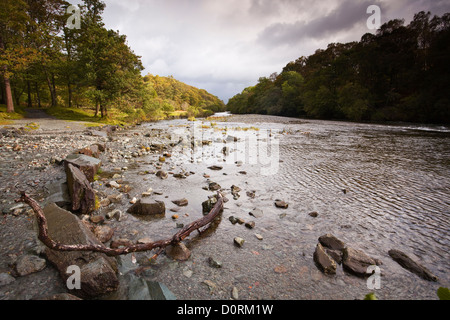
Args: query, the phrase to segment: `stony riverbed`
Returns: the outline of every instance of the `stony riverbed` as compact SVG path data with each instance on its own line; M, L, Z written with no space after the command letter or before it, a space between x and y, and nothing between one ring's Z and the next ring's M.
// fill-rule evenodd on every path
M17 274L17 265L25 254L39 256L42 249L37 243L32 212L27 206L17 206L13 201L23 189L42 204L48 202L57 185L64 181L65 175L61 160L74 151L95 143L105 144L107 150L101 154L102 167L93 185L100 202L96 215L104 218L101 223L115 231L110 241L126 239L132 242L165 239L177 232L180 227L202 217L202 203L219 189L228 197L221 219L202 235L192 234L185 242L192 253L188 261L176 261L163 254L155 261L148 260L154 253L141 253L121 258L125 269L142 268L142 278L164 284L178 299L361 299L369 292L366 280L347 273L338 265L336 275L326 275L314 264L313 255L319 237L330 232L350 245L382 261L381 288L375 292L379 299L436 299L436 288L449 286L450 174L450 129L442 127L369 125L248 115L193 122L178 120L151 123L109 133L87 128L81 124L52 120L35 120L33 125L22 123L3 130L0 140L0 205L3 213L0 228L0 281L0 299L33 299L68 291L57 271L47 262L42 267L40 259L33 264L39 271L24 275ZM394 248L402 250L429 268L439 279L438 283L426 281L405 270L389 257L388 251ZM155 219L144 218L126 213L132 202L145 197L166 202L165 218ZM177 206L173 200L188 199L188 206ZM234 243L236 236L245 241L241 248ZM118 294L99 298L120 299L125 297ZM163 180L158 172L163 172L168 177ZM243 223L232 223L231 216ZM274 205L283 201L288 207Z

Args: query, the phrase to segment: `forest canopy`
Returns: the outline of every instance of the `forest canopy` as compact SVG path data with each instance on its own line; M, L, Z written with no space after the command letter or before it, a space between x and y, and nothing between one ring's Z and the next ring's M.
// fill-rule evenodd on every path
M450 123L450 13L432 17L430 12L418 12L406 27L401 19L392 20L382 25L375 34L366 33L359 42L341 43L330 43L326 50L320 49L308 57L303 56L285 66L280 74L275 73L268 77L262 77L255 86L249 87L229 100L226 108L233 113L253 113L324 119L338 119L356 121L400 121L430 123Z

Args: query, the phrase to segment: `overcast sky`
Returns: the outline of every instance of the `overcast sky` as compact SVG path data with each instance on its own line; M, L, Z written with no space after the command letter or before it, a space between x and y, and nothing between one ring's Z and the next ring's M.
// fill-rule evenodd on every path
M127 36L129 46L140 56L145 68L143 74L149 73L162 76L172 75L177 79L191 85L202 88L224 100L224 102L247 87L256 84L259 77L268 76L274 72L280 72L285 65L303 55L308 56L319 48L326 48L328 43L358 41L363 34L374 31L369 30L366 23L370 15L366 13L368 6L374 4L381 8L381 23L397 18L404 18L407 24L413 17L414 13L424 10L439 15L450 11L450 0L359 0L355 1L319 0L129 0L104 0L106 7L103 17L107 28L119 31Z

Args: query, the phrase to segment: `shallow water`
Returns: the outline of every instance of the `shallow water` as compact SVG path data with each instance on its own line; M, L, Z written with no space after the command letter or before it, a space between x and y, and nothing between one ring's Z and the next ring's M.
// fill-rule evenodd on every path
M150 279L163 282L180 299L230 299L233 286L239 290L239 299L360 299L370 292L365 280L348 274L339 266L336 276L326 276L317 269L312 257L319 236L330 232L347 244L383 261L381 287L375 294L382 299L436 299L436 288L449 286L450 254L450 129L442 126L357 124L344 122L300 120L278 117L248 115L231 117L227 122L189 122L185 120L162 121L142 127L168 130L176 144L171 151L172 155L163 166L165 171L192 172L186 179L147 177L136 175L138 171L153 169L154 155L141 159L136 167L128 171L126 179L136 185L136 194L150 188L163 193L152 198L165 201L167 209L177 206L170 201L186 197L190 204L178 212L177 222L186 224L201 217L201 203L215 192L201 189L211 181L219 183L229 199L220 220L207 232L199 236L192 234L187 243L193 254L187 262L176 262L162 255L145 273ZM141 237L148 236L155 240L168 237L178 231L169 211L164 219L148 221L131 216L119 225L123 231L133 228ZM427 282L403 269L389 257L388 251L394 248L403 251L424 265L440 278L438 283ZM228 219L231 215L256 222L256 226L251 230L239 224L233 225ZM222 269L211 268L207 260L211 256L223 262ZM279 209L273 205L277 198L289 203L288 209ZM235 236L245 238L245 244L241 249L232 244ZM254 207L263 210L263 217L255 218L248 214ZM232 199L231 185L240 186L239 199ZM150 254L138 254L138 259L144 266ZM223 170L215 171L206 168L212 165L222 166ZM211 290L204 280L212 281L217 286ZM319 214L315 219L307 214L313 211ZM255 198L248 197L247 191L255 192ZM262 234L264 240L258 240L254 233ZM193 147L191 137L197 141Z

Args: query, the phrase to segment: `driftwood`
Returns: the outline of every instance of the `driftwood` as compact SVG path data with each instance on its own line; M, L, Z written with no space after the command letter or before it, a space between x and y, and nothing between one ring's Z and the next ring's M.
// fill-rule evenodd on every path
M138 244L117 248L109 248L103 245L62 244L57 242L50 238L48 231L47 221L43 211L39 204L35 200L28 196L25 192L21 192L21 198L15 201L18 202L23 202L29 205L34 211L37 221L39 230L38 237L39 240L50 249L58 251L85 251L100 252L110 256L117 256L136 252L149 251L155 249L159 249L152 259L155 259L158 255L162 253L165 248L170 245L175 245L179 243L189 236L192 232L196 230L200 233L208 228L210 223L219 215L223 208L223 197L219 192L217 195L217 202L210 212L202 218L195 221L186 226L176 233L172 238L144 244ZM199 230L204 227L205 229Z

